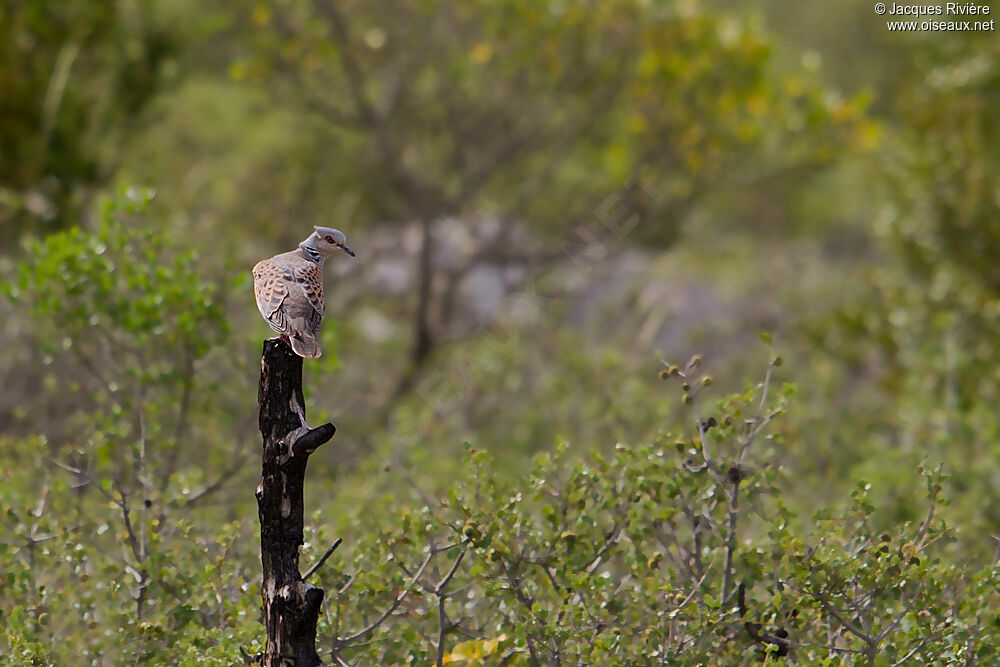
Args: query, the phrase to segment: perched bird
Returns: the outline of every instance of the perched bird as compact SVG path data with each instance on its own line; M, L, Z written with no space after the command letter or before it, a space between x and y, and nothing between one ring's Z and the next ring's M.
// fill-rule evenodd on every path
M295 353L304 358L319 358L321 352L317 338L324 312L323 269L324 261L333 254L344 252L353 257L355 253L346 243L345 235L341 231L326 227L314 227L315 231L294 250L261 261L253 267L254 291L259 310L268 323L292 348Z

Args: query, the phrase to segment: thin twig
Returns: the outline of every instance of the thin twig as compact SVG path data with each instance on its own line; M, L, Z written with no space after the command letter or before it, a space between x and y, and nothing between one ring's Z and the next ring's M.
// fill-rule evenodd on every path
M930 496L930 505L926 516L918 531L916 538L914 540L916 550L919 551L924 547L923 541L926 536L929 527L934 516L936 507L938 494L935 493Z
M116 491L118 492L120 499L117 503L122 513L123 523L126 530L128 543L136 561L141 564L144 560L144 555L133 528L128 505L127 497L119 487Z
M338 538L330 547L316 564L311 567L302 577L302 581L307 581L311 575L315 573L326 561L339 546L342 542L342 538Z
M736 524L738 516L738 504L740 480L739 473L737 473L736 480L733 484L733 489L728 510L728 521L725 556L724 575L721 600L723 604L728 600L732 584L733 570L733 558L735 549L736 535Z
M446 633L451 629L457 625L457 623L449 623L447 619L445 607L445 602L448 596L444 592L444 588L448 585L455 575L465 556L468 551L462 551L456 558L448 572L435 586L433 592L438 598L439 625L437 655L436 666L441 667L443 664L445 643L444 642Z
M434 588L434 593L439 596L442 595L443 588L448 585L456 573L467 552L463 550L457 557L449 571Z
M808 596L821 603L827 613L835 618L848 630L867 644L872 645L873 638L844 615L831 603L826 595L805 590L786 580L781 580L781 583Z
M923 585L922 583L914 593L911 599L901 614L896 617L886 628L875 637L875 642L880 643L892 632L911 610L917 601L919 594L923 589Z
M443 595L438 595L438 619L439 623L436 659L435 663L437 667L443 667L445 654L445 636L450 627L447 619L445 605L446 597Z
M918 644L899 660L893 663L893 667L898 667L906 662L916 654L922 646L926 643L927 639L926 638L921 640Z
M724 481L715 468L714 461L709 453L706 435L706 430L703 426L697 401L694 402L695 417L700 440L702 455L708 470L713 479L719 486L724 488Z
M441 552L431 549L419 568L405 588L395 599L391 606L375 621L365 628L347 637L338 639L338 644L341 646L351 643L367 635L379 627L400 605L413 587L422 576L427 567L436 555Z
M586 569L587 575L592 575L600 566L604 562L603 557L614 545L618 543L619 539L624 528L621 523L616 523L606 538L604 543L600 549L596 552L594 558Z
M693 586L691 591L688 595L682 602L678 604L674 611L679 612L692 600L700 588L714 564L715 560L714 558L708 565L700 578Z

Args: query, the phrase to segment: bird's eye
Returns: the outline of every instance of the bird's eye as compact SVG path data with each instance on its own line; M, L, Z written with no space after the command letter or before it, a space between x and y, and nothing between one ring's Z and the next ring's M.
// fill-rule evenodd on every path
M325 236L325 239L328 243L333 244L335 243L335 239L332 235L329 235Z

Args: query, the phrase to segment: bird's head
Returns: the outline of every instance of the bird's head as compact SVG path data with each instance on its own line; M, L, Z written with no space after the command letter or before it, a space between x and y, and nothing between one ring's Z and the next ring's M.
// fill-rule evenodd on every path
M321 253L323 257L328 257L339 252L344 252L353 257L355 256L355 252L347 245L345 235L339 230L327 227L323 227L317 226L313 235L315 248Z

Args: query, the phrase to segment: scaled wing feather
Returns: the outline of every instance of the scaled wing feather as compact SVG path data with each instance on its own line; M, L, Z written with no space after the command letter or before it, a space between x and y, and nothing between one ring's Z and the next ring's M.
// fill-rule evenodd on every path
M254 279L255 295L258 307L261 313L275 331L285 334L285 319L281 309L282 303L288 295L287 281L291 276L291 271L282 269L270 262L266 261L258 264L253 271Z
M317 327L324 313L324 303L323 278L321 270L318 265L311 263L306 263L305 265L296 270L296 281L302 286L304 294L315 311L318 315L317 322Z

